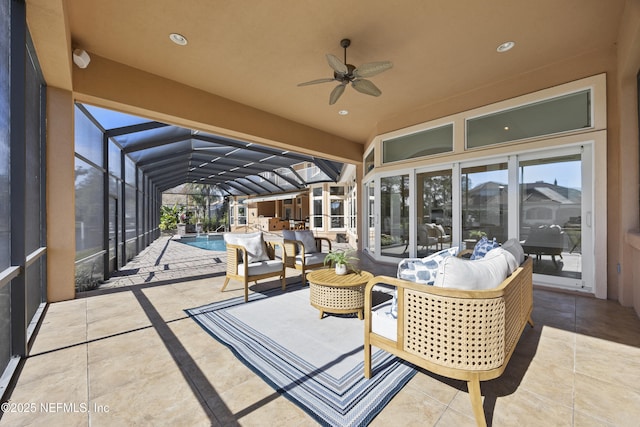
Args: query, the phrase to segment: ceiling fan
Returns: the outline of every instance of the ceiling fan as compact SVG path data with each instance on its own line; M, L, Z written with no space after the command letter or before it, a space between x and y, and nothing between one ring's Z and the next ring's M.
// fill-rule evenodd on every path
M356 68L353 64L347 64L346 51L351 42L350 39L343 39L340 43L341 47L344 48L344 62L335 56L331 54L326 55L329 65L334 71L334 78L328 78L318 79L298 84L298 86L304 86L327 82L338 81L339 85L334 88L330 95L329 104L333 105L340 97L349 83L358 91L365 94L373 96L381 96L381 91L370 81L363 78L366 77L371 77L391 68L393 64L389 61L383 61L367 63Z

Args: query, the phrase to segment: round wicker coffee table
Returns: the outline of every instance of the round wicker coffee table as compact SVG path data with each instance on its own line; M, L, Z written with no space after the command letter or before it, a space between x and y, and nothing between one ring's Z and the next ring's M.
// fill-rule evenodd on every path
M308 273L307 278L310 288L310 302L312 306L320 310L320 318L322 319L325 312L338 314L357 313L360 320L363 320L364 296L364 288L366 284L373 276L371 273L364 271L357 273L349 273L345 275L336 275L334 269L320 269Z

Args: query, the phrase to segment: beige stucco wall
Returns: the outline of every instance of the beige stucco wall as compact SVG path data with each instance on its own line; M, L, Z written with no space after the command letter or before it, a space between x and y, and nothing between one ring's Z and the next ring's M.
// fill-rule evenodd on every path
M640 242L639 219L639 158L638 89L637 76L640 69L640 1L628 0L626 5L620 28L617 53L617 83L619 122L619 147L617 168L611 170L613 165L609 165L612 174L618 175L619 209L615 209L618 216L618 235L620 239L616 242L621 268L617 278L618 300L625 306L633 305L636 312L640 315Z
M75 184L73 105L73 100L71 92L50 87L47 91L46 193L47 255L47 296L48 302L55 302L75 298L75 255L76 251L75 238Z

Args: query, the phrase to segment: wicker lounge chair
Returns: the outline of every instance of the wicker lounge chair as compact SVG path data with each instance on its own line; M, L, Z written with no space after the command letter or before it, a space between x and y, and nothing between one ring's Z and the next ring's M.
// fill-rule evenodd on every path
M331 252L331 242L328 238L320 237L314 237L311 230L302 230L298 231L283 232L284 263L286 267L295 269L301 271L302 279L302 285L306 285L306 273L310 270L324 266L324 260L328 252ZM328 250L324 252L322 242L327 242Z
M275 277L280 277L282 284L282 291L286 289L285 267L282 260L275 258L275 250L278 243L272 242L264 242L262 232L244 234L236 233L231 233L225 234L227 260L226 277L221 292L225 290L228 284L231 279L237 280L243 282L244 286L244 298L246 303L248 300L248 284L263 279Z

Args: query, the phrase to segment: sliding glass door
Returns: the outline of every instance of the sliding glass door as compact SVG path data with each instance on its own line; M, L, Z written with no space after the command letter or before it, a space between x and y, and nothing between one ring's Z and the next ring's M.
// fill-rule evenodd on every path
M540 281L571 288L592 288L591 278L583 274L584 259L589 259L588 264L592 264L591 253L590 219L591 215L590 200L592 199L590 185L591 169L585 159L585 146L559 153L550 152L548 156L520 156L518 164L518 179L520 183L519 200L519 238L526 253L534 259L533 269ZM587 147L587 156L591 150Z
M397 175L399 176L385 177L381 178L380 183L381 225L380 246L382 255L394 257L408 257L409 231L409 210L410 196L409 175Z
M447 170L428 172L421 172L416 175L416 195L417 199L416 206L416 222L417 256L425 256L436 251L450 247L452 240L452 170Z
M515 237L522 245L526 254L533 258L536 283L578 290L594 290L594 269L584 267L594 265L593 231L591 213L593 209L592 158L592 144L518 154L480 161L454 163L451 169L422 169L404 170L400 174L375 178L365 184L367 229L365 248L377 258L396 263L398 258L422 257L452 246L471 249L482 236L502 242Z
M508 239L508 197L509 179L507 163L495 163L461 168L461 192L462 236L465 247L472 249L477 241L484 236L490 239L495 238L500 244Z

